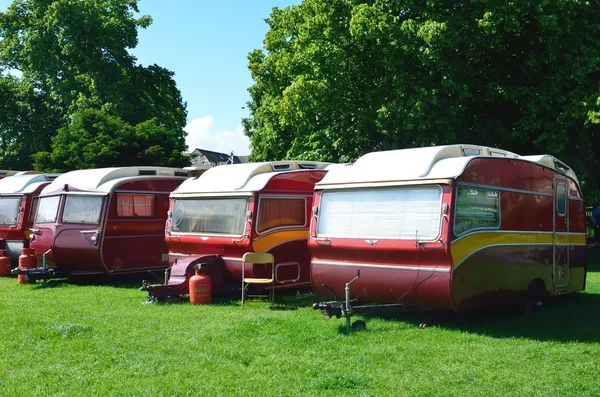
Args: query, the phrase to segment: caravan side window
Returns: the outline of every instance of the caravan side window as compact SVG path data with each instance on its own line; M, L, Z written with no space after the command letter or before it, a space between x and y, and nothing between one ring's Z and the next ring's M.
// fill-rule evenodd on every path
M454 234L458 236L472 230L483 229L497 229L500 225L500 212L499 191L488 189L457 186L456 207L454 221Z
M259 233L273 228L291 226L303 226L306 222L306 206L304 198L261 198L259 204L257 230Z
M130 218L141 217L148 218L155 217L155 196L151 194L128 194L118 193L116 196L117 204L116 209L117 217L126 217Z
M103 201L103 196L67 195L64 207L62 219L63 223L86 224L92 224L96 225L100 223L100 219Z

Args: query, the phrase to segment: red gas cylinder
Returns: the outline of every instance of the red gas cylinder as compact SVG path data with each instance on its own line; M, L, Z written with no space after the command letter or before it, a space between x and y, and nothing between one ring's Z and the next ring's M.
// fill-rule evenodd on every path
M189 291L190 303L195 304L210 304L212 297L212 290L211 279L206 275L200 273L200 269L196 268L195 271L195 275L190 278L189 283Z
M19 257L18 262L19 271L18 278L18 284L27 284L26 272L27 274L27 269L31 269L37 267L37 259L34 253L34 248L23 248L22 253Z
M5 277L10 276L11 265L11 261L9 257L5 255L7 254L5 250L0 250L0 277Z

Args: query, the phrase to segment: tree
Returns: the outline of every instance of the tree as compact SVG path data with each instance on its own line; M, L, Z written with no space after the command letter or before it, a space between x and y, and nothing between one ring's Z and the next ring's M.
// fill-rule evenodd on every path
M138 65L128 50L137 46L137 28L145 28L151 24L151 17L134 18L134 12L139 12L136 0L15 0L5 13L0 13L0 69L11 72L3 77L19 94L9 98L12 108L19 108L17 119L10 113L0 115L0 167L11 167L11 159L19 158L22 169L31 167L32 159L42 169L69 170L76 165L80 168L106 163L120 165L145 156L124 156L134 151L154 153L153 158L162 162L155 165L187 164L182 152L186 149L184 128L186 116L185 105L172 77L173 73L156 65L145 67ZM159 141L176 143L176 147L167 146L161 153L154 142L134 141L117 136L130 130L138 131L145 127L152 128L148 135L160 134ZM80 138L78 146L64 140L77 130L96 144L93 157L85 153L90 150ZM102 128L82 131L92 125L86 121L103 119ZM113 150L115 141L122 142L120 159ZM106 143L93 133L101 131L110 140ZM64 152L74 156L72 161L62 162Z
M181 167L188 165L186 159L182 159L180 150L182 138L165 132L165 127L159 125L156 117L133 126L106 111L87 108L72 114L72 121L66 126L59 129L57 135L51 139L54 152L42 152L35 155L37 168L55 171L66 169L94 168L139 165L145 165L168 164L172 166Z
M494 146L524 154L551 153L574 167L588 193L600 184L600 163L594 149L600 146L600 44L595 38L600 34L600 7L598 1L584 2L563 0L543 1L466 0L462 2L406 0L305 0L302 4L282 9L275 8L267 22L270 28L264 40L265 49L249 53L249 68L255 84L250 88L250 117L244 121L245 132L251 139L253 160L296 158L336 161L351 161L369 151L454 143L472 143Z

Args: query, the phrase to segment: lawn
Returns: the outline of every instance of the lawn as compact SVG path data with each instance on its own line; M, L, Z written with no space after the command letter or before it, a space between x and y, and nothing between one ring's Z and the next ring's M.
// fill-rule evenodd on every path
M40 285L18 285L15 278L0 278L0 396L93 395L130 396L220 396L229 395L392 396L413 395L498 396L599 395L600 386L600 253L591 257L586 291L548 302L538 311L524 315L515 305L462 313L451 313L423 330L417 327L429 314L419 312L390 317L364 317L368 330L346 334L344 320L322 318L310 305L318 299L308 294L278 296L277 308L271 310L266 302L252 302L242 309L238 298L203 306L184 304L143 304L147 294L137 290L139 279L113 279L114 285L98 279L94 284L61 282L45 288Z

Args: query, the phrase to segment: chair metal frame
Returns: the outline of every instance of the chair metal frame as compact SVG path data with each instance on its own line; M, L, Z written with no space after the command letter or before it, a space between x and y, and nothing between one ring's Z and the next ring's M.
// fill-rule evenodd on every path
M269 297L272 307L274 304L275 270L275 263L273 255L269 253L247 252L242 256L242 271L241 275L242 287L242 298L241 305L243 308L246 297ZM271 278L267 278L245 277L245 268L247 263L251 264L253 272L254 274L254 265L271 265ZM255 295L257 294L247 295L246 292L249 285L255 285L257 284L270 284L270 295Z

